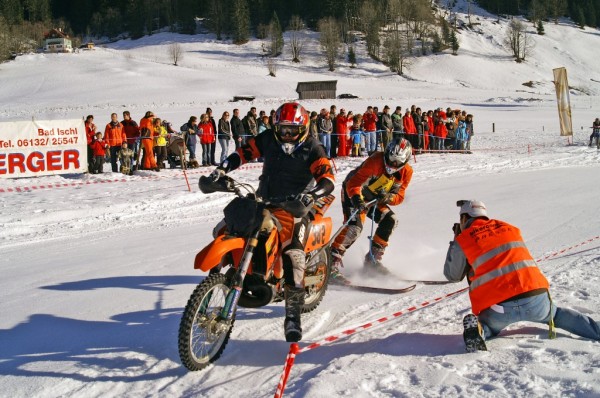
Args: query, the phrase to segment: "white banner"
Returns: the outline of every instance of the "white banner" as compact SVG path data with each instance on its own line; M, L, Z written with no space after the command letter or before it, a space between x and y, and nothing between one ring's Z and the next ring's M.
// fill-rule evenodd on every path
M9 122L0 123L0 178L11 178L80 173L87 171L87 142L84 121L80 119L68 120Z
M558 106L559 118L561 130L561 136L573 136L570 101L569 88L566 67L553 69L555 86Z

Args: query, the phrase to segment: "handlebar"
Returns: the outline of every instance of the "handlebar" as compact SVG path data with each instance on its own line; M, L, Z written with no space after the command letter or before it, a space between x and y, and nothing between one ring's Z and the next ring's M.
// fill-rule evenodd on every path
M201 192L207 194L218 192L234 193L242 198L244 195L240 188L245 186L248 193L254 193L250 185L239 183L229 176L223 176L216 181L208 176L201 176L199 180L199 187ZM297 218L301 218L307 215L313 206L307 207L300 200L291 199L293 200L275 201L262 201L268 206L280 208L290 213Z

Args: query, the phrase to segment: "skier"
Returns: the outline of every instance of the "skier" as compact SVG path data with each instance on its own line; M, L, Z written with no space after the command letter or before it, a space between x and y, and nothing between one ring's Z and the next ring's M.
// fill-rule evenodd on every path
M123 142L121 149L118 153L118 157L120 165L120 169L121 173L129 175L133 174L132 173L132 160L134 157L134 151L128 148L128 142Z
M333 265L331 275L331 283L338 284L350 284L349 280L341 274L340 269L343 265L342 258L347 249L357 240L363 228L363 224L366 215L379 224L372 239L371 250L365 257L364 264L364 271L369 275L387 275L391 273L381 262L391 234L397 225L397 218L389 206L396 206L403 202L406 190L412 177L413 169L408 163L412 152L412 147L406 139L402 138L388 144L384 152L376 152L364 161L360 166L349 173L342 185L342 204L345 223L356 209L360 213L354 217L336 238L332 246ZM365 203L375 199L379 199L374 206L367 208Z
M463 335L467 351L486 350L485 340L495 336L508 325L521 321L528 321L549 324L551 339L554 334L554 326L558 327L580 336L600 341L600 325L589 317L573 310L557 307L551 299L549 292L549 283L535 263L522 238L519 229L503 221L488 218L486 207L483 202L475 200L461 200L456 203L460 208L460 224L455 224L453 228L455 238L450 244L444 266L444 274L449 281L459 282L467 275L473 314L467 314L463 320L464 331Z
M271 202L281 202L293 197L301 201L308 207L317 199L331 193L334 188L334 178L331 166L324 149L317 140L308 133L309 114L299 103L285 103L276 111L273 128L255 136L250 136L245 144L235 152L230 155L210 175L215 180L244 164L260 157L264 158L263 172L258 189L259 196ZM304 246L306 242L305 230L309 220L308 216L298 219L282 209L275 208L270 210L281 224L281 234L283 245L283 262L285 285L285 313L284 329L286 341L295 342L301 339L302 333L300 316L305 294L304 284L305 258Z
M593 123L593 129L592 133L590 137L589 147L592 147L592 143L594 138L595 138L597 148L600 149L600 118L596 118L594 122Z

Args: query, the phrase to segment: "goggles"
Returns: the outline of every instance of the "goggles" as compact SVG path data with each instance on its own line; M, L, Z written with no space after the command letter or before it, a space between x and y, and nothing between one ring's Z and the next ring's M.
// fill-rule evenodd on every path
M304 126L296 125L283 125L275 127L278 134L281 138L286 138L295 139L303 132L305 128Z

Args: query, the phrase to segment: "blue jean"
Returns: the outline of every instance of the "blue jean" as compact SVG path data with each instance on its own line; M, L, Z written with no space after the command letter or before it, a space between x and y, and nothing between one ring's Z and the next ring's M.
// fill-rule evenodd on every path
M212 146L215 144L211 143L206 143L208 144L201 144L202 148L202 164L205 165L211 165L211 152Z
M221 148L220 163L221 163L227 158L229 150L229 139L219 139L219 141Z
M365 137L366 141L365 143L366 149L369 154L376 151L377 147L377 138L376 131L367 131L369 132L365 132Z
M495 336L503 329L509 325L516 322L525 321L548 324L552 316L556 328L562 329L579 336L595 340L600 340L600 325L591 318L574 310L558 307L551 301L547 293L543 293L535 296L509 301L486 309L480 313L478 318L482 325L486 339Z
M330 157L331 145L331 134L327 133L319 133L319 139L323 146L325 147L325 151L327 155L327 157Z

